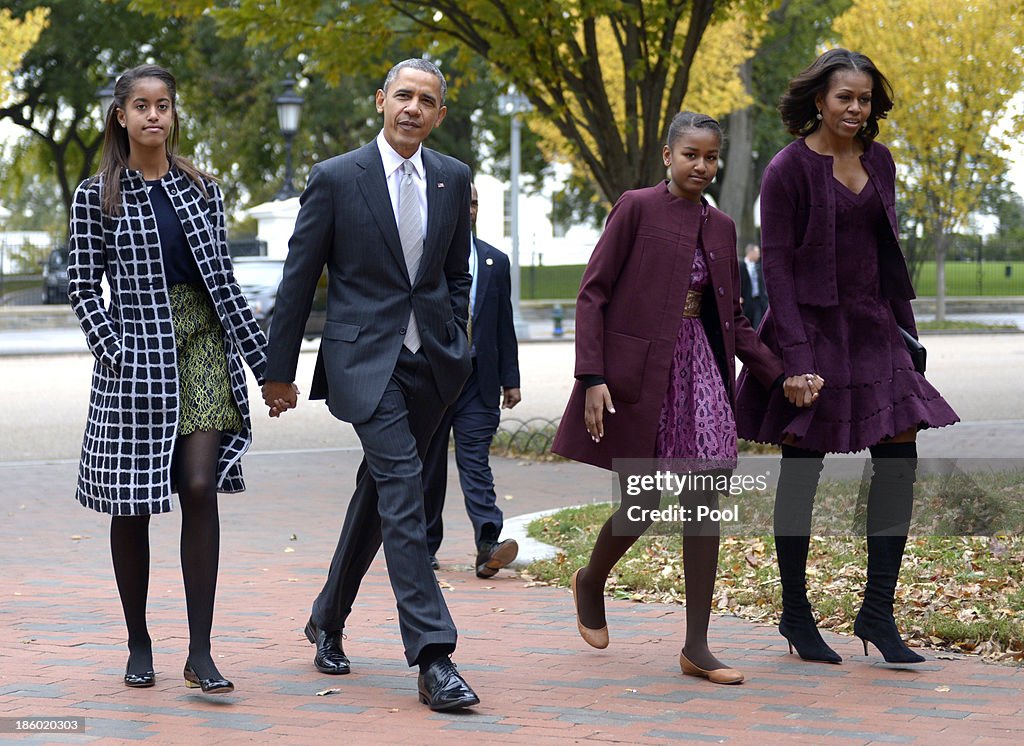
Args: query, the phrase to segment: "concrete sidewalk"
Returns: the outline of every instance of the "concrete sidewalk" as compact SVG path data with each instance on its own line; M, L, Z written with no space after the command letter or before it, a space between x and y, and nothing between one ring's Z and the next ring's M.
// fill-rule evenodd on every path
M0 607L0 716L84 717L84 734L0 735L1 743L216 742L447 744L455 740L549 745L579 742L666 743L706 741L740 744L793 743L1007 744L1024 742L1024 671L967 658L935 659L914 671L886 669L874 649L866 659L855 638L825 634L846 661L840 666L809 665L790 655L774 628L720 615L712 619L712 648L748 676L742 687L723 687L680 674L677 662L685 611L679 606L607 601L612 645L602 652L588 648L577 636L570 594L564 589L534 586L507 570L484 582L472 573L472 535L453 480L445 516L447 532L438 575L461 636L456 661L483 701L469 713L435 714L416 701L416 673L404 665L394 603L381 554L365 580L346 633L353 674L335 678L316 673L302 629L335 545L360 454L357 450L253 454L245 459L248 493L222 497L222 558L214 646L221 670L237 685L236 693L214 700L185 689L180 672L187 650L187 630L177 551L180 512L154 518L150 602L158 681L153 689L131 690L120 683L126 656L122 618L110 567L106 518L76 505L73 494L77 462L0 463L0 494L5 515L0 527L4 603ZM610 478L598 470L574 464L494 460L501 506L508 517L609 496Z

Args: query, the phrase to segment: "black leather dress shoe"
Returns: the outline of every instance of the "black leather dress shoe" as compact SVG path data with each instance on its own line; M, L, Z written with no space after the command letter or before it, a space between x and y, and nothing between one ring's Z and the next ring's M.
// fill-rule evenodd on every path
M435 555L430 555L430 565L433 570L438 570L440 567L439 562Z
M350 661L343 651L340 630L329 632L320 630L311 618L305 627L304 631L307 638L317 649L314 659L314 665L318 671L325 674L338 675L350 673Z
M186 687L191 688L200 688L204 694L226 694L234 691L234 686L232 682L223 678L206 678L200 679L192 668L190 661L186 660L183 673Z
M133 688L147 688L155 685L155 673L152 669L143 673L134 673L126 672L124 675L124 682L125 686Z
M479 704L479 698L459 673L449 657L445 656L434 661L418 678L419 700L435 711L444 711L468 707Z
M495 575L499 570L515 560L518 553L518 543L513 539L507 539L498 543L483 543L479 546L476 561L476 575L480 578L489 578Z

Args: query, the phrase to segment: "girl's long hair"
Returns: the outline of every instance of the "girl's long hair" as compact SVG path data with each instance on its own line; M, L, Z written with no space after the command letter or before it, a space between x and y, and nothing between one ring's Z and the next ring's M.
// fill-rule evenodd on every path
M195 182L206 198L210 198L206 184L215 180L213 176L196 167L187 159L177 154L180 127L176 103L176 80L169 71L156 65L145 64L133 68L121 74L114 85L114 99L105 114L104 127L104 139L101 154L99 174L102 178L102 209L105 215L116 216L121 215L121 178L123 171L129 169L130 143L126 128L120 126L117 116L117 110L126 111L126 104L136 83L143 78L153 78L165 84L171 100L172 122L165 145L169 165L178 168Z

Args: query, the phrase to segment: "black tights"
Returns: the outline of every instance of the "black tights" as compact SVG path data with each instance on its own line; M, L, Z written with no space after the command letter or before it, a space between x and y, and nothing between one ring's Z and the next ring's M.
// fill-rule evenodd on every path
M883 442L870 447L873 471L868 492L866 534L873 535L906 536L909 530L913 506L913 488L916 477L917 453L915 442ZM774 513L774 531L776 536L806 537L810 535L813 504L825 453L783 445L781 466Z
M182 512L180 552L189 628L189 660L199 678L218 678L219 674L212 658L210 640L219 561L219 518L216 487L218 454L221 435L216 431L203 431L177 438L172 464L172 478L177 488ZM152 669L152 643L147 627L146 616L150 563L149 534L149 516L121 516L112 518L110 538L114 570L128 631L129 662L127 672L142 673Z

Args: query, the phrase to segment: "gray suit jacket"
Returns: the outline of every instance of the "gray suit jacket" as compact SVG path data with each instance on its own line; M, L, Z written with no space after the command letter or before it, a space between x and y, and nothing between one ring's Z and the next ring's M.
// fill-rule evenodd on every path
M423 147L428 209L427 230L418 277L409 278L376 141L313 166L304 192L277 297L268 346L267 380L293 382L299 349L316 286L325 265L328 271L327 319L309 397L327 399L330 410L337 418L354 423L368 421L377 406L399 357L411 308L415 310L422 343L421 354L426 354L439 393L446 405L455 400L471 370L466 331L471 276L468 271L470 173L466 164Z

